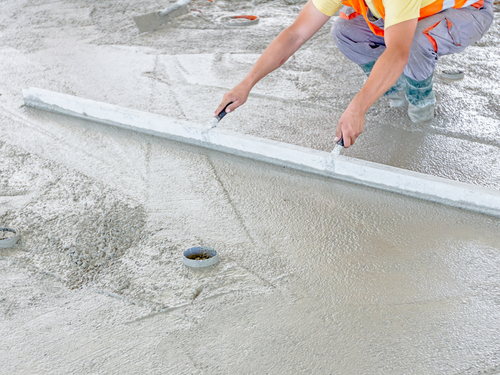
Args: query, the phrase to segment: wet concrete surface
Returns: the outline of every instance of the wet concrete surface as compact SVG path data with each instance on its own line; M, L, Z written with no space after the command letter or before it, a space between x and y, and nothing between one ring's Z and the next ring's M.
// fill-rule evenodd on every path
M0 223L19 227L24 235L14 249L0 251L0 345L1 373L107 373L238 374L242 373L389 374L500 374L500 223L498 219L208 151L160 139L22 107L21 87L35 86L205 124L224 91L242 77L264 45L297 13L298 7L275 1L253 3L262 20L256 27L240 30L203 26L196 20L138 37L130 17L135 12L151 12L159 3L26 1L2 3L0 41ZM464 81L435 85L440 99L436 120L417 127L380 100L367 117L367 130L347 155L495 188L499 188L498 135L498 16L493 30L481 43L465 54L444 59L440 67L467 67ZM219 124L226 128L314 148L330 149L336 120L365 78L334 49L326 29L282 69L257 86L248 103ZM185 268L180 261L183 249L198 244L214 246L221 253L222 263L207 272L196 272ZM249 10L242 2L221 2L210 17ZM348 78L339 81L334 75L342 73Z

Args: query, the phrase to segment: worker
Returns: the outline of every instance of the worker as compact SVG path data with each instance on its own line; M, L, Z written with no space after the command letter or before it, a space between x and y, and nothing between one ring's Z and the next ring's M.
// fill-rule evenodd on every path
M439 56L460 52L480 39L485 33L493 21L493 5L491 0L309 0L291 26L285 29L266 49L244 79L224 96L214 115L219 114L227 104L233 102L226 109L227 114L245 103L250 91L259 80L282 65L340 9L340 16L332 26L331 33L336 45L350 60L359 65L369 78L359 92L352 100L338 121L335 142L343 141L344 147L350 147L363 130L365 114L372 104L383 95L389 99L391 106L400 106L408 104L408 115L413 122L427 121L434 117L435 96L433 90L433 74Z

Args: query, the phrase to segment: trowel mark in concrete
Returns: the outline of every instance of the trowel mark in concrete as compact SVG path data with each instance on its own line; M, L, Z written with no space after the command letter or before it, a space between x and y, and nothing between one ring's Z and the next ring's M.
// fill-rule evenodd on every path
M231 197L224 184L220 178L216 169L212 161L207 154L207 159L215 178L221 187L223 191L225 197L227 201L230 205L236 216L240 224L244 230L251 243L255 247L257 247L257 243L253 238L244 220ZM276 286L271 282L257 273L240 264L237 265L242 268L251 273L262 281L268 286L275 288Z
M240 213L236 207L227 190L220 178L214 165L212 161L208 155L207 160L213 173L215 178L219 184L223 191L225 197L227 201L230 205L234 212L238 220L252 244L253 246L257 246L244 221Z
M158 54L155 59L155 64L154 69L151 75L153 79L153 82L157 81L165 84L170 92L174 102L174 106L180 113L180 118L188 119L188 117L184 111L182 106L178 99L176 92L172 84L171 79L169 75L168 70L164 63L160 60L160 56ZM156 78L159 76L165 76L165 79L163 80ZM154 89L157 87L154 84L152 94L154 94ZM153 97L151 102L154 102Z
M164 62L164 59L156 54L155 58L153 70L142 73L142 76L147 77L150 81L150 103L154 103L156 100L158 95L158 91L162 90L160 94L164 95L163 88L158 87L158 83L168 86L167 89L170 94L169 102L174 104L169 104L169 107L173 107L173 111L172 115L179 118L188 119L188 117L184 111L182 106L178 98L178 94L175 90L171 75L172 73L168 71L178 66L169 66L168 69ZM157 110L163 112L165 108L162 107ZM176 75L176 79L182 75Z

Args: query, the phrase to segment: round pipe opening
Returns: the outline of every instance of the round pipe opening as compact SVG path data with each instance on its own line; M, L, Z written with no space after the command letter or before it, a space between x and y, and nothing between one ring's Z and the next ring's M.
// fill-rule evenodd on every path
M0 227L0 248L9 248L15 245L19 238L19 233L17 229L13 228Z
M190 248L184 251L183 256L183 262L186 266L194 268L199 268L211 266L216 264L219 262L219 258L218 254L216 250L210 247L202 247L196 247Z
M443 70L441 74L442 77L449 80L459 80L464 78L464 72L460 70Z
M259 22L260 17L253 15L239 15L235 16L227 16L220 18L221 22L228 26L246 26L253 25Z

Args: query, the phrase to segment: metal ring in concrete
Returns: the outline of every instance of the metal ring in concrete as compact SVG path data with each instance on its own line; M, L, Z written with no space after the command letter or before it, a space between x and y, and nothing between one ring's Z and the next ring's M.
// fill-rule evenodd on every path
M194 247L186 250L183 254L183 262L186 266L194 268L202 268L211 266L217 264L219 261L219 256L216 250L210 247Z
M260 17L253 15L239 15L237 16L229 16L223 17L220 19L223 24L230 26L246 26L253 25L259 22Z
M0 248L9 248L15 245L17 242L20 236L19 237L19 232L17 229L13 228L0 227ZM9 237L4 237L5 232L13 233L13 235Z
M444 70L443 72L442 70L441 76L446 79L453 80L460 80L464 78L464 72L460 70Z

